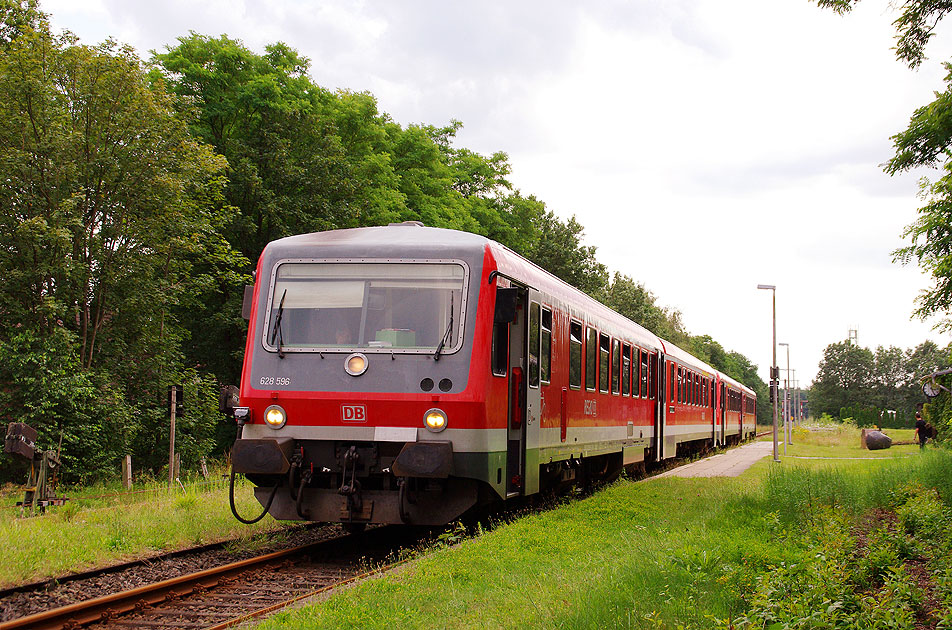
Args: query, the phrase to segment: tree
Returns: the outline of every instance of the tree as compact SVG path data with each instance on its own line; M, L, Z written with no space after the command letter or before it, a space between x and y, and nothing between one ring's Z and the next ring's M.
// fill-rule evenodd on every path
M892 137L896 155L885 164L886 173L893 174L921 166L941 169L943 175L935 182L923 181L920 194L925 203L919 210L917 220L905 228L902 236L911 243L893 252L894 261L905 265L915 260L920 267L931 276L933 285L920 294L914 314L923 319L939 315L938 328L945 330L952 328L952 320L948 317L952 304L952 160L952 64L944 63L947 74L945 91L937 93L934 101L915 111L907 128ZM896 56L911 68L918 68L925 59L925 47L934 35L937 25L952 9L951 0L904 0L898 18L893 22L897 32ZM831 8L838 13L848 13L860 0L817 0L819 6Z
M679 312L659 307L656 303L656 296L641 283L635 282L631 277L616 272L610 285L606 291L605 303L616 311L657 335L687 349L691 349L691 338L683 328ZM695 354L706 361L709 360L703 355L704 350L699 346L693 350L702 354Z
M811 388L811 412L818 416L825 413L838 417L842 408L856 405L869 406L872 386L875 359L873 353L868 349L844 341L827 345L816 377Z
M573 217L563 223L550 211L545 211L540 217L536 226L538 236L526 255L530 260L579 289L598 299L604 299L604 293L608 284L608 274L607 267L595 258L595 246L585 246L581 244L584 231L583 226Z
M180 347L187 336L176 311L202 280L196 265L208 265L213 257L233 255L219 234L231 211L221 203L225 161L207 146L194 140L163 87L150 81L134 51L110 41L96 47L80 45L71 34L53 35L46 16L35 9L35 2L5 2L0 7L0 94L0 235L0 343L8 354L25 353L18 360L5 362L0 417L20 419L24 408L47 410L34 416L42 435L51 427L66 431L63 448L74 448L79 435L91 436L99 411L119 424L105 429L120 447L136 432L137 411L158 404L158 392L181 358ZM76 396L69 404L54 403L46 387L62 393L58 401ZM61 373L62 365L80 371L73 379ZM96 469L98 458L90 456L90 469ZM99 455L112 452L100 446Z
M905 355L902 349L894 346L887 348L879 345L874 352L874 371L872 375L872 391L869 403L881 409L897 410L905 406L903 391L908 382Z

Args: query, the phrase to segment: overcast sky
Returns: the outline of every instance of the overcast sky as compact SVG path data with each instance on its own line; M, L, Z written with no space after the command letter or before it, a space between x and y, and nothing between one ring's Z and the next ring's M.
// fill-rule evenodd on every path
M465 123L456 144L486 154L502 150L510 156L514 186L541 199L563 219L575 214L603 263L644 283L663 305L681 310L690 333L706 334L755 361L766 381L771 357L771 292L756 290L757 283L777 285L777 341L788 342L798 381L805 386L814 378L824 347L857 329L860 345L910 348L929 338L944 346L950 339L911 317L915 295L929 283L916 269L891 263L891 252L903 244L901 232L916 217L918 180L932 171L888 177L879 166L892 156L890 136L904 129L912 112L944 88L941 61L952 58L952 32L942 30L927 50L930 59L915 73L893 58L895 12L885 0L864 0L852 15L838 16L806 0L597 0L581 3L558 0L409 1L269 0L40 0L57 28L68 28L90 45L110 36L135 47L143 57L191 31L213 36L227 34L259 53L266 44L281 40L311 59L313 80L326 88L371 92L396 122L442 125L455 118ZM786 348L779 348L778 364L786 369Z

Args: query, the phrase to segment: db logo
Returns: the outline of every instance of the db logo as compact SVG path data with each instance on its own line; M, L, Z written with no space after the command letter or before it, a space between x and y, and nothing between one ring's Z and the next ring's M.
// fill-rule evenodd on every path
M342 405L342 418L343 422L354 423L363 423L367 421L366 407L362 405Z

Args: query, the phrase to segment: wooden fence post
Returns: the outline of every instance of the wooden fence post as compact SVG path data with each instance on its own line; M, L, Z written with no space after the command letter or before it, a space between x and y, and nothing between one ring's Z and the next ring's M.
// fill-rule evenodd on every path
M122 479L123 487L128 490L131 490L132 486L132 460L131 455L126 455L123 461L122 468Z

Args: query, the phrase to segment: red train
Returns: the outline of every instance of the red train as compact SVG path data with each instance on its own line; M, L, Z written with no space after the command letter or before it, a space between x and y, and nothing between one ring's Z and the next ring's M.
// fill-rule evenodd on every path
M494 241L473 234L409 224L333 231L290 237L268 244L258 263L240 391L240 406L233 409L241 430L232 452L233 471L246 475L256 486L257 500L277 519L341 522L355 530L367 523L444 524L475 506L615 476L626 466L672 457L681 450L745 439L755 432L755 393L613 311Z

